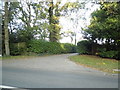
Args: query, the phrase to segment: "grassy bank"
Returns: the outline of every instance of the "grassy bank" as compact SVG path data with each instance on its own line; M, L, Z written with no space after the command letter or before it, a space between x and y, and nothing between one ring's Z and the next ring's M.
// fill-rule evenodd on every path
M34 58L36 56L24 56L20 55L22 56L4 56L3 55L2 60L13 59L21 59L30 58Z
M24 59L29 58L27 59L32 58L39 57L43 57L48 56L53 54L38 54L40 55L36 54L31 55L33 54L30 55L24 55L12 56L4 56L0 57L2 60L15 59Z
M118 69L118 63L120 63L120 61L114 60L116 59L111 59L101 58L96 56L90 55L78 55L74 56L68 57L71 58L69 59L77 63L78 64L89 67L102 71L112 73L117 73L119 72L114 72L113 69Z

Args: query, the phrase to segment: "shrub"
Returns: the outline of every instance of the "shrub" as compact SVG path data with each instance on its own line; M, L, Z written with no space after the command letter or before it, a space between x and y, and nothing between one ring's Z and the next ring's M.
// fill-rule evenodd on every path
M50 42L42 40L32 40L30 41L26 42L28 43L14 43L10 44L11 50L11 55L20 55L24 54L28 55L35 54L33 55L38 54L40 55L45 54L56 54L67 53L71 53L76 52L76 46L68 43L64 43Z
M76 51L76 46L72 44L67 43L63 43L64 49L64 53L75 53Z
M40 40L32 40L28 43L27 47L28 45L28 52L33 52L39 54L44 53L57 54L66 53L70 53L75 52L76 48L75 50L75 45L70 44L66 43L61 43L63 44L55 42L51 42Z
M47 41L39 40L32 40L27 43L28 52L33 52L38 54L41 53L46 53L47 51L46 44L47 46Z
M119 50L116 56L116 59L120 60L120 52Z
M117 58L118 52L119 51L103 51L98 54L102 57L111 58Z
M25 42L21 42L19 43L10 43L10 54L13 55L21 55L25 53L26 51L26 43Z
M77 46L76 45L72 45L72 49L71 53L76 53L77 49Z
M87 41L88 40L84 40L77 43L77 52L80 54L90 54L91 52L91 47L92 49L91 42Z
M61 43L53 42L47 42L46 47L45 46L47 53L55 54L59 54L62 53L63 49L60 44Z

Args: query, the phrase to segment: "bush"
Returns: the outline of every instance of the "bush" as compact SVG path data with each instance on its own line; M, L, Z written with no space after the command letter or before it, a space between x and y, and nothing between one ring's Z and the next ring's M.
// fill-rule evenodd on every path
M55 54L59 54L62 53L63 49L64 48L62 48L60 43L52 42L47 42L46 47L45 46L47 53Z
M118 52L119 51L103 51L98 54L102 57L109 58L117 58Z
M77 51L77 46L76 45L72 45L72 49L71 53L76 53Z
M32 40L28 43L27 47L28 45L28 52L33 52L39 54L43 53L56 54L67 53L71 53L75 52L76 48L75 50L75 45L70 44L66 43L61 43L63 44L55 42L51 42L40 40Z
M64 51L64 53L75 53L76 51L76 46L72 44L67 43L63 43Z
M116 56L116 59L120 60L120 52L119 50Z
M18 43L10 43L10 54L13 55L21 55L25 53L27 48L26 47L26 43L25 42L22 42Z
M46 54L55 54L68 53L72 53L76 52L76 46L68 43L64 43L50 42L42 40L32 40L30 41L26 42L28 43L14 43L10 44L11 54L12 55L22 55L23 54L28 55L35 54L33 55L37 54L41 55Z
M27 51L29 52L33 52L38 54L41 53L46 53L47 52L47 48L45 48L47 44L47 42L46 41L38 40L32 40L28 42L27 45L27 49L28 47Z
M90 41L84 40L77 43L77 52L80 54L90 54L91 52L91 50L92 46Z
M120 52L118 51L113 50L107 51L107 49L105 48L99 48L98 51L99 51L98 55L101 57L108 58L120 59Z

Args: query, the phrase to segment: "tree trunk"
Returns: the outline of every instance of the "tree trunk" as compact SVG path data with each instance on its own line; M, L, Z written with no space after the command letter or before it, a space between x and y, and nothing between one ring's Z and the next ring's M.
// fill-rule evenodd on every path
M4 26L4 38L5 40L4 39L5 45L5 55L9 56L10 55L9 42L9 37L8 24L8 2L6 2L5 5L4 9L5 7L5 13Z
M54 16L55 17L59 17L59 13L58 6L54 6L53 1L53 0L50 2L49 13L49 22L50 26L49 31L49 40L52 42L58 42L60 37L60 28L59 28L55 25L59 25L59 20L52 17ZM54 10L54 11L53 12L53 10Z
M75 45L77 45L77 37L75 32Z
M53 22L53 1L50 2L49 13L49 22L51 29L50 27L49 34L49 40L52 42L54 42L54 37L53 36L54 34L52 29L53 29L51 26Z

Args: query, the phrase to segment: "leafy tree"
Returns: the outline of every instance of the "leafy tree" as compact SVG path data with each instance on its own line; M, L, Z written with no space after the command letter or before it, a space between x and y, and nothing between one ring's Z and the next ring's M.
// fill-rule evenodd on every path
M58 11L59 5L61 3L57 2L54 6L54 2L52 0L49 4L49 25L50 23L49 32L50 32L49 35L49 40L52 42L58 42L60 37L60 33L59 35L60 31L60 27L61 28L59 24L59 18L60 14L59 9Z
M92 13L92 16L91 23L88 27L88 29L85 29L85 38L87 38L87 39L92 41L94 44L95 42L98 43L99 41L102 42L102 45L103 43L106 49L106 51L115 50L115 51L119 51L120 50L119 46L120 47L120 21L119 22L120 16L120 3L118 2L113 2L115 3L111 2L113 3L105 3L101 4L101 5L100 9Z

